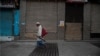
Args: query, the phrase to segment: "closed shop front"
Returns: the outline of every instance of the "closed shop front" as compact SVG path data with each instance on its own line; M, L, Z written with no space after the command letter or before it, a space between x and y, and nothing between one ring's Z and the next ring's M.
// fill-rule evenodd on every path
M21 20L21 26L22 30L21 33L22 37L20 38L25 39L35 39L36 38L36 34L37 28L35 24L37 23L35 22L40 22L44 28L46 28L48 32L48 35L46 36L45 37L50 40L51 39L52 40L56 39L54 40L58 39L57 35L58 37L58 20L66 19L65 18L65 11L64 13L65 9L64 11L65 7L65 4L62 2L57 2L59 3L55 2L42 2L28 1L22 1L21 8L22 6L21 10L21 14L22 12L21 17L22 15ZM62 13L64 14L61 14Z

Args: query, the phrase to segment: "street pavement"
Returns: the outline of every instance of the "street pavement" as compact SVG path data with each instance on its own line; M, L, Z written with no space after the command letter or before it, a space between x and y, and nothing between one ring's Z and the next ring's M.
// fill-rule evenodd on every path
M59 56L100 56L100 47L98 47L88 42L67 42L63 40L51 40L53 41L49 40L46 42L51 43L57 43L58 44ZM0 55L1 56L29 56L31 52L35 49L36 45L36 41L11 41L13 42L8 42L0 43L0 52L1 50Z

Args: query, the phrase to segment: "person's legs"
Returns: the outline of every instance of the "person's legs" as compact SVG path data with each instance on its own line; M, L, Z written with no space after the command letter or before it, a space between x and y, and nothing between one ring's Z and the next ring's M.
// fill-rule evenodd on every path
M37 47L46 47L46 43L44 39L41 37L42 38L39 37L38 41L37 39Z
M42 42L43 41L37 41L37 45L38 47L43 45Z
M46 43L46 42L43 38L42 42L42 46L43 48L47 48Z

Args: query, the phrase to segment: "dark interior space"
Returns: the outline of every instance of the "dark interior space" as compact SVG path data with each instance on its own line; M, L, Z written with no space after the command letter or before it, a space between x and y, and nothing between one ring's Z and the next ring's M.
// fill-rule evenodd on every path
M88 2L93 3L99 3L100 5L100 0L88 0Z
M90 36L91 34L91 38L100 38L100 33L91 33Z
M66 3L66 9L65 7L66 11L65 17L66 19L65 20L66 22L77 23L81 23L83 20L83 5L85 4L81 4L71 3Z

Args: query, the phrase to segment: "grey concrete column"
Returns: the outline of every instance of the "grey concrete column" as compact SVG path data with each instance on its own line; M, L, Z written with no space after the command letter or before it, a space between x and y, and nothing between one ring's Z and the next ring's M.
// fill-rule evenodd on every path
M85 4L84 7L84 14L83 27L83 40L89 40L90 38L90 27L91 15L91 4L89 3L87 4Z
M20 0L20 38L23 38L24 37L25 29L25 24L26 12L26 0Z
M62 2L58 2L58 13L57 17L59 18L57 18L58 20L57 19L58 23L57 27L58 25L57 29L58 35L57 34L58 40L63 40L65 36L65 27L60 27L58 26L60 22L60 21L64 21L65 23L65 3L64 2L60 3Z
M91 13L92 11L91 16L91 33L100 33L100 4L92 4L92 8L91 6L92 10Z

